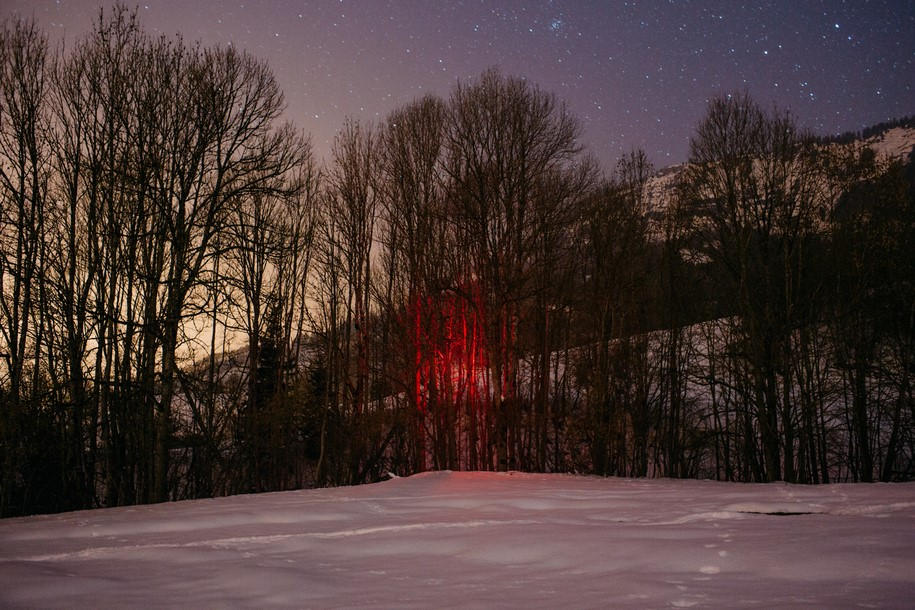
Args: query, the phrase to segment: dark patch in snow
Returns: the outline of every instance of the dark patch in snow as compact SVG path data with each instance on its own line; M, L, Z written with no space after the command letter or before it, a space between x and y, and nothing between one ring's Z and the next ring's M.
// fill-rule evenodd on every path
M772 511L746 511L734 511L746 514L754 514L765 515L784 516L805 515L816 514L822 514L811 511L786 511L782 510Z

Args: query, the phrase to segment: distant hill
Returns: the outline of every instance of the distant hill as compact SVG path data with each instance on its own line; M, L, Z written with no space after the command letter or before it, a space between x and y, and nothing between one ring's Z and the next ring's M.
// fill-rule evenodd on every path
M879 154L904 160L915 148L915 117L911 117L909 125L900 125L887 128L860 139L862 143L872 148Z
M835 136L826 136L816 139L816 142L824 146L845 145L857 142L874 150L878 156L904 160L915 150L915 115L878 124L856 132L848 132ZM677 183L679 175L685 164L678 164L658 170L646 185L648 205L647 213L651 219L658 220L663 217Z
M887 132L896 128L915 129L915 115L897 118L870 126L858 131L847 131L840 134L817 137L817 142L825 144L844 144L852 142L856 140L869 140L874 138L878 138Z

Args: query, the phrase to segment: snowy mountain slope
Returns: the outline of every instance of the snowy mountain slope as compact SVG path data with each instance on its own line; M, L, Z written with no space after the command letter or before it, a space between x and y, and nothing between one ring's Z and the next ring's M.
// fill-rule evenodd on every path
M896 127L864 140L863 144L872 148L880 155L895 159L905 160L915 146L915 128L900 127Z
M0 607L224 606L369 607L688 607L867 606L903 607L915 600L915 484L803 486L730 484L701 481L632 480L554 475L438 472L367 486L243 496L0 521Z
M650 217L657 221L662 219L673 197L679 176L685 165L681 164L668 167L660 170L647 181L646 190L647 211ZM895 127L863 140L859 140L854 144L871 148L877 153L878 157L905 161L908 156L915 146L915 129L906 127Z

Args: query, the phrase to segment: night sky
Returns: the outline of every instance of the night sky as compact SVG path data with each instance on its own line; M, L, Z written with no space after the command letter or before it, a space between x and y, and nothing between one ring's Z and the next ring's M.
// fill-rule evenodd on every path
M268 61L287 97L287 117L312 134L317 156L327 157L335 133L347 115L363 120L380 121L393 109L429 92L447 96L457 79L473 78L490 66L499 66L504 73L528 78L563 99L583 123L584 143L607 168L627 150L640 146L659 167L686 160L690 135L705 112L706 100L715 93L746 90L762 105L789 108L801 124L820 133L836 133L915 113L915 2L909 0L721 2L679 1L527 1L335 0L315 2L299 0L140 0L140 21L149 32L176 33L208 45L237 45ZM93 0L1 0L0 16L32 15L53 38L71 43L87 31L103 2Z

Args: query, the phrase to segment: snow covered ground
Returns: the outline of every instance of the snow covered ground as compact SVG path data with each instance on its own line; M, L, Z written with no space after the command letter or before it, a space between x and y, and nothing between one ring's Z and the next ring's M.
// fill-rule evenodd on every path
M912 607L915 603L915 484L805 486L732 484L698 481L608 479L557 475L440 472L357 487L288 492L62 514L0 521L0 607L294 606L299 607L613 607L617 608L714 607Z

